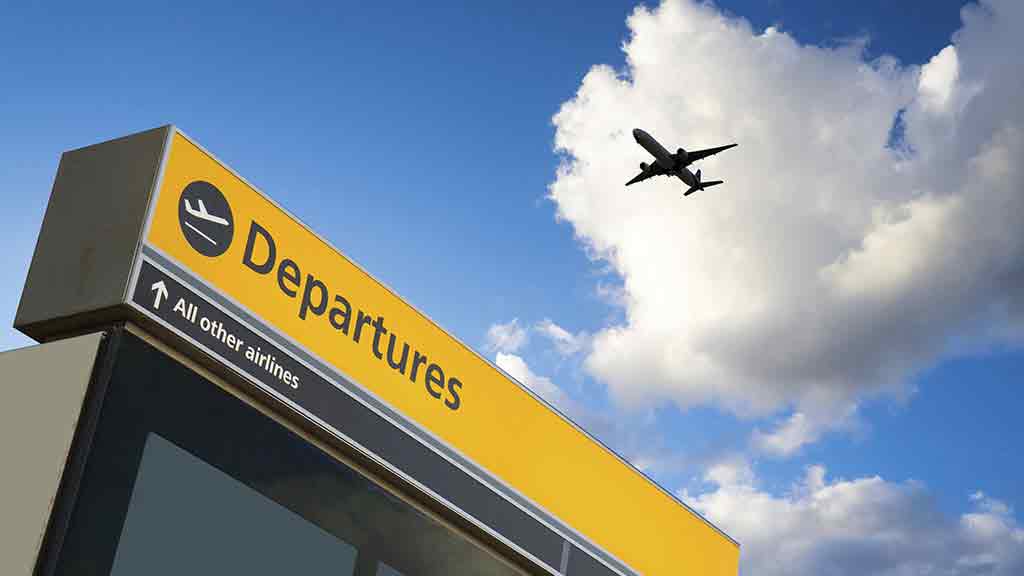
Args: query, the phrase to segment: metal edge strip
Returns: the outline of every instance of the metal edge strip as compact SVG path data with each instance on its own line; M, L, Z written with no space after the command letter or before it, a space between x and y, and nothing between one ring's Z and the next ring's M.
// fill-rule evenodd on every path
M162 187L164 175L173 142L173 136L178 130L171 124L163 126L166 130L161 157L149 196L144 223L138 239L129 280L126 284L123 302L130 302L131 296L135 290L142 263L142 256L155 211L156 201Z

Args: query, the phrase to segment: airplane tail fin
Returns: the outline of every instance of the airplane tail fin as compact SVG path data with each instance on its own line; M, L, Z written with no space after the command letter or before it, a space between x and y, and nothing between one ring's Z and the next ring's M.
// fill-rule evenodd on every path
M698 184L689 188L684 194L685 197L697 191L724 183L721 179L717 181L698 182Z

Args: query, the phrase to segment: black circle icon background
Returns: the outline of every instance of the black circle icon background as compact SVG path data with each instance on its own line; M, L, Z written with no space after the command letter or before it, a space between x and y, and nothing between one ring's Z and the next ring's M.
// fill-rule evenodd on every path
M234 224L231 208L222 193L213 185L204 181L193 181L182 191L179 201L179 224L184 237L197 252L206 256L215 257L224 253L229 247L233 238ZM192 214L186 207L186 202L194 212L201 212L200 199L207 214L213 218L221 218L227 221L227 225Z

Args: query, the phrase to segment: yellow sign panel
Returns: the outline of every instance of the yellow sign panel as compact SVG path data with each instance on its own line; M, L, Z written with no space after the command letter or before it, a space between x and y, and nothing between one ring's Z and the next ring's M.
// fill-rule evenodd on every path
M613 555L643 574L737 574L739 547L531 395L346 258L192 142L174 130L146 242L360 385ZM230 232L216 237L201 222L221 218L202 191L208 186L218 190L230 210Z

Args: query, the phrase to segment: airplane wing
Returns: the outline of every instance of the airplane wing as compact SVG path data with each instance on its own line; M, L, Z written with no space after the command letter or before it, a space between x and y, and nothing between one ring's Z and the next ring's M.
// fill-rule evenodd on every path
M687 162L694 162L734 147L739 144L734 144L694 151L687 151Z
M652 177L666 174L669 173L656 163L653 163L639 174L625 184L626 186L643 181Z

